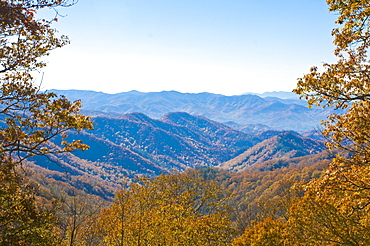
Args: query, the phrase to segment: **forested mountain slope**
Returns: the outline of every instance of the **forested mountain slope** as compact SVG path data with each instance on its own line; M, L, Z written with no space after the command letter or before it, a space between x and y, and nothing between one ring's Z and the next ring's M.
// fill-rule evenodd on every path
M119 118L97 117L92 118L95 130L89 131L84 131L80 133L74 132L69 133L69 139L79 139L91 147L87 150L50 156L49 159L44 157L33 157L31 160L40 167L74 176L85 177L114 188L127 178L131 179L138 175L147 175L152 177L164 173L184 170L190 167L218 166L225 169L237 171L274 158L289 158L302 156L320 152L323 148L322 142L304 137L298 133L290 131L267 131L253 135L242 132L215 121L210 120L202 116L195 116L182 112L164 114L160 119L153 119L141 113L132 113L123 115ZM98 195L99 191L89 188L92 194Z
M172 170L183 170L189 167L216 165L228 160L243 152L254 145L256 141L248 134L234 130L227 126L203 117L192 116L186 113L173 113L167 114L160 119L153 119L141 113L124 114L121 118L115 118L97 117L93 118L94 126L95 130L84 133L81 137L83 141L91 146L89 150L75 153L76 156L91 161L98 161L111 164L116 165L129 170L134 174L139 173L153 175Z
M326 148L322 142L320 141L300 136L296 133L292 132L283 132L283 133L273 136L257 144L240 155L228 161L221 164L220 167L224 169L236 171L245 169L245 168L256 165L271 159L287 159L309 155L319 153Z

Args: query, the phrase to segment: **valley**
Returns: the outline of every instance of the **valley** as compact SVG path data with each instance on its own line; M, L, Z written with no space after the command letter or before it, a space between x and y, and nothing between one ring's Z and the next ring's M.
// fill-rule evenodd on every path
M68 133L68 140L80 139L91 148L87 150L52 155L48 158L41 156L36 156L30 159L38 168L38 172L76 187L76 179L81 179L78 188L88 190L89 193L109 199L113 197L114 191L123 181L133 179L140 174L153 177L163 173L180 172L190 168L214 167L234 172L243 171L272 160L284 160L321 153L325 148L321 137L310 132L298 132L256 122L243 125L229 121L222 123L200 115L193 115L188 112L167 112L163 109L164 114L157 118L153 118L141 112L124 113L124 99L117 95L109 95L93 92L66 91L67 96L71 97L79 95L83 98L83 112L95 112L92 118L94 130ZM270 108L270 115L279 115L284 116L286 112L282 108L292 108L291 100L297 108L299 104L295 99L288 99L286 106ZM183 99L183 105L200 96L171 92L167 92ZM162 108L164 104L160 99L156 104L152 99L146 101L152 110ZM222 105L220 101L214 102L224 109L228 103L235 104L235 97L225 97ZM125 104L130 104L135 100L142 108L144 104L139 99L131 99ZM243 105L245 98L239 102L239 108L247 109L249 105ZM254 100L266 103L265 99L253 95ZM143 97L144 93L130 92L131 98L138 94ZM197 105L193 102L193 108L204 108L207 106ZM211 98L219 98L222 96L207 94ZM274 98L269 101L284 101L284 99ZM177 103L175 99L173 103L167 107L174 107ZM319 122L310 122L312 126ZM66 172L70 178L64 178ZM115 113L112 105L116 105ZM61 140L57 138L56 142Z
M253 1L203 3L199 1L189 2L118 1L114 2L69 0L13 1L0 1L0 213L0 245L78 246L153 245L247 246L292 245L370 245L370 132L370 84L368 51L370 47L370 10L368 1L340 0L326 0L330 16L320 13L322 6L296 1L261 3ZM294 87L293 92L240 93L248 91L282 90ZM49 90L45 88L84 88L84 90ZM72 46L61 53L53 51L68 44ZM57 23L68 15L71 22ZM333 40L330 50L325 35ZM187 93L155 90L176 89ZM85 89L113 92L109 94Z
M227 228L238 234L229 234L229 238L235 238L250 227L262 216L266 216L277 208L281 209L286 199L293 199L301 195L288 195L301 182L308 182L322 176L325 170L338 152L328 151L324 144L324 139L315 127L307 128L319 123L306 121L305 131L297 126L297 131L267 123L279 114L283 123L292 120L287 115L286 109L305 107L294 99L264 98L253 96L258 101L270 104L261 111L268 112L269 120L238 123L236 118L221 122L199 114L192 114L190 110L186 111L166 112L162 101L150 102L150 109L161 108L154 117L142 112L128 112L118 110L118 105L115 112L109 105L115 105L113 101L106 102L101 97L96 105L85 98L83 111L91 116L94 130L68 131L66 140L59 137L54 138L53 142L81 140L90 147L86 150L30 157L23 164L30 182L34 185L39 202L50 209L56 200L62 204L58 216L64 224L68 224L72 218L80 220L82 230L92 227L94 231L79 232L77 241L86 241L85 234L100 243L107 233L115 231L102 221L107 216L111 216L112 225L116 226L115 221L120 218L119 209L127 209L125 213L133 213L127 217L123 217L122 223L132 224L128 220L147 220L152 218L154 223L162 227L172 227L177 220L173 219L167 222L162 216L179 216L179 209L197 213L194 218L203 221L211 210L217 214L228 207L231 211L227 220ZM221 225L225 218L215 218L212 223ZM209 204L199 213L196 208L203 204ZM218 204L216 210L206 208L215 202ZM194 104L194 108L202 108L207 106ZM184 204L177 208L178 202L182 199ZM195 95L181 95L182 97L198 97ZM224 104L219 101L220 113ZM177 230L182 233L186 233L186 228ZM223 98L231 103L234 98ZM96 226L105 230L104 235ZM195 240L201 240L202 236L198 235ZM119 199L124 194L123 204ZM100 95L88 91L89 95ZM239 105L245 110L249 107ZM154 217L159 208L161 212ZM70 233L68 227L63 231ZM172 106L178 102L174 99ZM182 99L186 102L193 99ZM181 222L183 227L187 223ZM208 227L202 224L203 229ZM129 210L126 206L132 206Z

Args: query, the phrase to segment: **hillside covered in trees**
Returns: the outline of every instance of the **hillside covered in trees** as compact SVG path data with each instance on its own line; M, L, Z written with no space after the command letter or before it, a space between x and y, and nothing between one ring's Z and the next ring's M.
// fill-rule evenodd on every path
M193 116L186 113L168 113L159 119L153 119L141 113L125 114L118 118L96 117L91 118L95 130L79 132L70 132L68 139L79 139L89 146L88 150L66 153L52 154L46 158L42 156L35 156L28 159L43 167L55 171L67 171L74 175L93 175L103 177L107 180L120 180L123 176L134 178L136 174L153 176L174 171L183 171L188 168L205 167L209 166L226 168L231 162L240 169L274 158L289 158L318 153L325 149L323 141L310 138L296 132L272 130L254 134L250 134L236 130L228 126L200 116ZM63 168L57 164L63 162Z
M367 1L327 0L329 9L338 15L337 23L340 27L333 30L336 64L324 64L323 69L311 68L310 72L300 79L294 92L306 100L310 107L320 106L331 113L323 123L322 139L315 134L265 128L260 122L252 122L262 130L247 132L236 122L221 123L206 117L183 112L167 112L158 118L153 118L141 112L112 116L110 111L93 112L88 116L81 114L82 103L78 100L72 101L53 92L42 92L35 82L34 73L46 65L41 59L52 50L68 44L68 37L58 35L51 25L58 19L39 19L39 10L57 11L59 7L68 7L76 2L51 0L37 1L0 1L0 206L0 245L272 245L368 245L370 241L369 226L369 113L369 68L367 54L370 43L370 8ZM280 107L287 113L293 108L284 103L270 101L262 108L265 113ZM239 97L260 101L260 97Z

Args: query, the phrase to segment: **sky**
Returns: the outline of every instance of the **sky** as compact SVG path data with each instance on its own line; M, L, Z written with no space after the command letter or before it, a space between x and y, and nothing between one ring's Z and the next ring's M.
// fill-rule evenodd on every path
M334 62L333 49L331 32L335 25L336 14L329 12L325 0L185 0L80 0L77 4L71 7L58 9L62 16L53 26L61 33L69 36L71 44L51 52L50 56L46 58L48 65L43 71L41 89L68 89L91 90L109 93L116 93L134 90L145 92L169 91L174 90L186 93L208 92L226 95L238 95L249 92L260 93L271 91L290 91L295 88L297 79L308 73L311 66L320 66L325 62ZM42 12L46 17L51 13Z

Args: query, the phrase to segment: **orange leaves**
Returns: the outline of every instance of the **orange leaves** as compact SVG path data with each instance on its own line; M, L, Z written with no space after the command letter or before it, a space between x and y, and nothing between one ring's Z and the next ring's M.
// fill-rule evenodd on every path
M50 21L44 20L36 20L36 14L38 9L48 7L57 7L58 5L57 1L49 0L43 4L39 1L33 2L35 1L0 1L0 18L2 21L0 25L1 40L0 45L0 73L15 71L18 70L31 71L46 65L39 59L43 56L48 55L49 51L65 45L69 42L65 36L57 37L55 34L55 30L50 27ZM51 21L57 21L57 18L56 18Z
M298 80L297 89L294 90L296 93L307 97L310 105L314 105L333 106L337 108L345 108L351 105L352 101L367 99L370 93L368 70L369 70L367 51L370 44L370 23L368 19L370 12L367 1L350 1L335 0L326 2L330 5L330 10L339 13L337 23L343 24L343 28L338 28L333 31L334 43L336 45L335 54L339 59L337 63L333 64L324 64L324 72L318 73L316 67L312 68L309 74Z
M67 131L74 130L93 129L88 117L78 114L81 106L80 101L70 102L64 97L59 97L53 93L41 93L35 84L31 72L39 69L47 65L40 59L44 56L49 54L50 50L63 46L69 42L67 37L63 36L59 37L55 35L56 31L49 26L50 22L35 19L37 10L47 7L56 7L68 4L68 0L0 0L0 116L1 120L0 139L0 245L57 245L54 235L54 220L51 214L39 211L36 206L33 190L23 184L23 179L16 171L18 166L25 158L36 155L43 155L89 148L79 140L67 141ZM58 135L63 135L59 145L56 139ZM8 216L2 216L3 212Z
M54 233L56 218L51 213L44 211L40 211L36 204L34 191L15 170L13 162L11 158L2 158L0 161L0 212L0 245L57 245L57 237Z
M323 133L328 139L326 145L330 148L339 148L343 150L334 158L325 175L304 185L305 195L291 204L284 216L286 220L266 218L252 227L248 228L243 236L235 242L239 245L271 245L298 245L368 245L370 240L370 148L369 144L370 140L370 79L369 72L370 68L368 55L370 44L370 6L368 0L327 0L330 10L338 14L337 24L342 26L333 30L335 48L334 53L339 60L333 64L324 64L322 71L313 66L303 78L298 79L297 88L293 91L308 101L309 106L335 107L338 111L323 122L325 129ZM271 233L280 228L284 229L278 236Z
M76 149L84 149L88 147L79 141L65 142L61 148L50 142L57 136L71 130L92 129L92 124L87 116L80 115L81 101L71 102L64 97L59 97L53 93L41 93L38 87L34 85L34 79L31 74L32 71L40 69L46 65L40 58L49 54L50 50L69 44L68 38L64 36L59 37L55 36L56 31L50 27L50 21L35 20L37 11L42 8L48 7L69 6L68 1L51 0L33 1L0 1L0 47L0 112L7 126L2 132L3 136L0 143L4 147L0 154L9 154L16 153L23 158L26 156L41 155L57 152L72 151ZM16 137L13 132L17 132Z
M344 111L329 116L328 120L323 122L326 128L323 133L330 140L327 144L328 147L343 147L349 144L355 145L350 151L356 150L357 153L364 152L361 154L368 153L366 146L370 139L369 124L369 117L368 112L370 108L369 104L370 98L370 80L369 73L370 67L367 55L370 43L370 24L369 20L370 12L368 1L357 1L327 0L331 10L339 14L337 22L344 26L334 30L333 34L335 38L334 43L337 46L335 52L338 59L337 63L331 64L324 64L324 71L319 73L316 67L312 68L309 74L298 80L297 88L295 92L308 100L309 105L313 105L326 107L331 106Z
M286 226L284 222L280 219L274 219L271 217L269 217L264 220L260 222L255 224L251 227L248 227L243 234L243 235L233 241L232 246L257 246L272 245L276 246L283 245L288 245L289 239L287 236Z
M80 101L70 102L64 97L58 97L53 93L39 93L37 88L27 82L14 82L12 83L4 83L1 88L2 96L0 92L0 102L5 105L0 112L8 117L5 121L7 124L6 133L2 139L2 143L7 145L7 151L20 153L23 152L29 155L42 154L42 155L54 152L59 152L72 151L76 149L86 149L88 147L77 140L70 143L66 143L66 132L73 129L79 131L83 129L92 129L92 124L87 116L78 114L81 106ZM63 137L62 149L49 142L61 133ZM15 131L18 132L16 140L12 134ZM27 112L20 115L19 112Z

